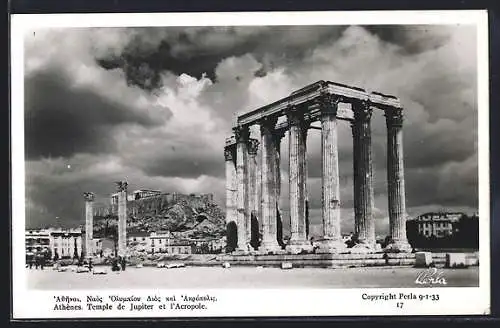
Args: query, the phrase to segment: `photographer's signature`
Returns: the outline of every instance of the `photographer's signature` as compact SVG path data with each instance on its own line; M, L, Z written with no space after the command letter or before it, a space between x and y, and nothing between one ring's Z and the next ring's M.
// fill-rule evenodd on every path
M418 274L416 279L415 282L416 284L425 285L444 285L448 284L444 276L444 271L439 270L436 268L429 268L429 269L422 271Z

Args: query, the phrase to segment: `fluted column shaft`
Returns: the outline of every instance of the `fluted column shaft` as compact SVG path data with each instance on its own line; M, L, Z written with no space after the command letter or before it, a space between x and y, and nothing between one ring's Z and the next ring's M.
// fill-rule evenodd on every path
M372 111L368 102L358 102L352 104L354 113L354 120L352 123L353 141L354 197L355 229L359 242L375 247L375 224L373 216L374 197L373 182L372 156L371 143L371 128L370 124Z
M402 134L403 118L402 109L398 108L390 108L385 110L386 121L387 125L387 169L388 191L388 200L390 227L390 233L396 247L403 251L412 251L407 241L406 228L405 184L404 179L403 146Z
M276 179L275 185L276 193L276 207L275 207L277 214L277 220L276 237L279 244L283 242L282 237L283 239L283 223L282 225L283 219L281 213L281 185L282 181L281 172L281 140L284 135L284 131L274 131L273 136L275 140L274 142L275 152L275 164L274 175ZM280 223L278 226L278 222Z
M261 159L262 199L261 203L262 223L262 229L263 233L261 245L259 250L266 251L275 251L281 249L277 242L276 236L277 230L277 216L276 205L277 201L276 176L276 138L273 136L276 120L271 118L262 121L260 124L261 136Z
M236 164L236 155L235 146L234 144L230 146L227 146L224 151L225 159L226 188L226 227L231 222L237 222L237 187Z
M256 217L258 212L258 200L257 177L257 153L259 142L255 139L250 139L248 143L248 183L249 203L247 219L247 239L249 242L251 241L252 225L251 221L252 215Z
M305 217L306 213L306 176L307 172L306 165L306 144L307 130L305 122L301 117L302 113L297 111L297 109L292 108L288 119L290 124L289 133L289 179L290 213L291 235L290 242L291 244L307 242Z
M118 190L118 256L125 256L127 252L126 228L127 224L127 182L122 182Z
M94 194L92 193L84 193L85 201L85 217L86 221L85 228L85 248L87 257L92 256L93 252L92 246L93 232L93 220L94 212L93 214Z
M247 127L239 127L235 129L236 143L236 149L237 153L236 160L237 190L238 190L237 197L237 227L238 242L237 246L239 250L247 250L247 244L250 240L247 240L247 235L249 216L248 170L248 149L249 131Z
M262 221L263 223L262 204L262 190L263 186L262 179L262 147L259 147L256 159L257 163L256 170L256 200L255 205L257 206L256 210L257 212L257 216L259 224L259 232L260 236L259 241L260 242L263 235L263 226ZM260 144L263 142L261 140ZM260 132L260 126L259 129Z
M323 240L320 246L319 252L338 252L345 247L341 237L340 220L340 199L339 176L337 128L337 110L340 99L332 95L325 95L320 98L321 114L321 126L322 130L321 137L322 141L321 145L322 153L322 207L323 229Z

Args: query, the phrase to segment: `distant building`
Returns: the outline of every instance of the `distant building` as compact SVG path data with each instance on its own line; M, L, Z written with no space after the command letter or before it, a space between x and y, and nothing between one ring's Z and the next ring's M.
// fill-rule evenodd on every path
M161 191L157 190L144 189L141 189L133 191L132 195L134 200L142 199L156 196L161 195Z
M171 242L173 242L173 235L168 231L161 231L159 232L151 232L149 238L150 243L149 246L149 251L152 253L168 253L168 252Z
M25 234L26 254L33 254L41 252L50 252L51 259L56 256L60 258L72 258L76 255L81 256L83 243L82 242L82 229L78 228L74 229L50 228L46 229L34 229L26 230Z
M415 221L418 234L428 237L435 236L433 237L439 238L448 236L452 235L457 232L457 226L460 220L464 215L464 213L454 212L450 213L444 212L429 212L431 213L426 213L419 216L413 221Z
M115 242L113 239L109 238L102 238L101 241L102 252L102 256L105 257L113 256L115 253Z
M76 255L81 256L82 250L82 231L79 227L75 229L51 229L50 234L53 241L52 248L52 256L55 256L56 252L60 258L72 258Z
M413 248L431 249L442 248L464 248L477 249L479 245L479 218L477 214L470 215L460 212L428 212L406 222L407 237L409 242Z
M127 243L128 247L133 249L137 251L143 251L150 252L151 247L151 243L150 232L129 232L127 235Z
M189 241L178 240L170 242L165 248L164 246L165 253L172 254L192 254L193 252L193 246L191 242Z
M89 255L100 255L102 251L102 245L103 247L102 239L98 238L93 238L91 241L91 248L90 250L86 250L86 254Z
M32 254L40 252L47 252L51 250L53 241L51 240L50 231L47 229L34 229L30 230L26 230L25 234L25 238L26 254Z
M226 238L225 236L221 238L198 239L188 239L188 240L192 246L192 252L202 254L207 253L212 254L221 253L224 251L226 244Z

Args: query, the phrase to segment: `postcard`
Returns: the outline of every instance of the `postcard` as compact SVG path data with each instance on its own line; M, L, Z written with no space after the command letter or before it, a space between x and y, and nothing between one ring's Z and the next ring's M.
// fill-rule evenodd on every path
M13 15L11 32L12 160L12 282L14 319L224 317L490 314L488 16L486 11L459 10L455 11L248 12L202 13Z

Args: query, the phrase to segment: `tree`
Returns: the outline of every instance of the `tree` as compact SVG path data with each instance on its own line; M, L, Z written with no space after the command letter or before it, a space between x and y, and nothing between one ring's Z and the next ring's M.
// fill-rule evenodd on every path
M260 243L260 237L259 224L258 220L254 214L253 212L251 215L251 236L250 245L255 249L257 249Z
M283 234L283 226L281 218L281 214L278 208L276 209L277 217L277 233L276 235L278 244L282 247L284 247Z
M77 259L78 261L79 257L78 252L76 239L74 239L74 250L73 259Z
M226 252L231 252L235 250L237 246L238 239L237 238L237 231L238 227L234 221L228 222L226 234L227 232L227 239Z

